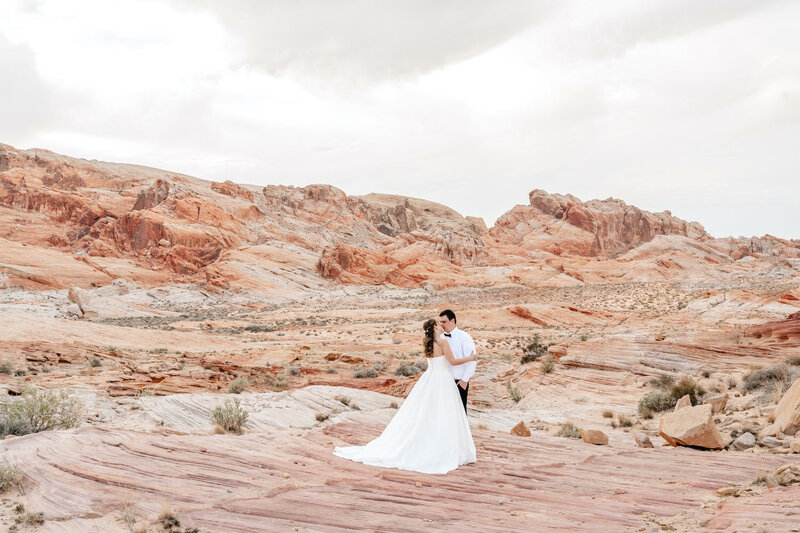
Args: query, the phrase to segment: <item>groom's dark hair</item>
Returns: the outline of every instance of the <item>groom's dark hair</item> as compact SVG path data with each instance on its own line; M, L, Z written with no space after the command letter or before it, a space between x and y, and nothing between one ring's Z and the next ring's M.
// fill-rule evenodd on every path
M446 316L448 320L452 320L456 322L457 322L455 313L451 310L447 309L442 311L438 316L442 317Z

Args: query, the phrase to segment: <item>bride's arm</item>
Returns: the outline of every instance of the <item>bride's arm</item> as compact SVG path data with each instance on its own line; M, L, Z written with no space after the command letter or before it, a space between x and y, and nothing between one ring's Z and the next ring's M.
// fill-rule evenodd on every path
M460 365L468 362L477 361L477 356L473 354L473 355L467 358L461 359L457 359L454 357L448 342L442 341L439 343L444 355L449 363L453 366Z

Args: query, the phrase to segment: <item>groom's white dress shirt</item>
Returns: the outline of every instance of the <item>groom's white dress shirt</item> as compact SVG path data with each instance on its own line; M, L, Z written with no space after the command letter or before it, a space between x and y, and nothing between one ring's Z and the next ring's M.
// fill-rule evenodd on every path
M442 334L442 338L447 340L455 359L462 359L472 356L476 351L475 345L471 336L458 328L454 328L450 333L450 338ZM458 380L469 381L474 374L477 366L477 360L460 365L452 366L451 371L454 379Z

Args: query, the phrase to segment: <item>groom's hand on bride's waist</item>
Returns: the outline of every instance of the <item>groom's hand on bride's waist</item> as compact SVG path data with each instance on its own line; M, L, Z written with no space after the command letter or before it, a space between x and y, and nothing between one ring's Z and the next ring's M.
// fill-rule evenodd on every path
M466 389L468 385L468 382L463 380L459 380L458 385L459 386L464 389Z

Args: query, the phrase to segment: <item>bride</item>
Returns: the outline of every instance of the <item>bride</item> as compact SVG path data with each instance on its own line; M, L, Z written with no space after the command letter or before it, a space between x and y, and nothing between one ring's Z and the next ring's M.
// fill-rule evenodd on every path
M477 360L475 355L462 359L455 359L447 341L441 338L442 329L437 320L429 319L423 324L424 338L424 352L428 362L428 368L411 390L403 404L380 436L363 446L336 447L333 455L374 466L410 470L432 474L443 474L476 460L476 452L468 422L455 382L450 371L450 365L458 365Z

